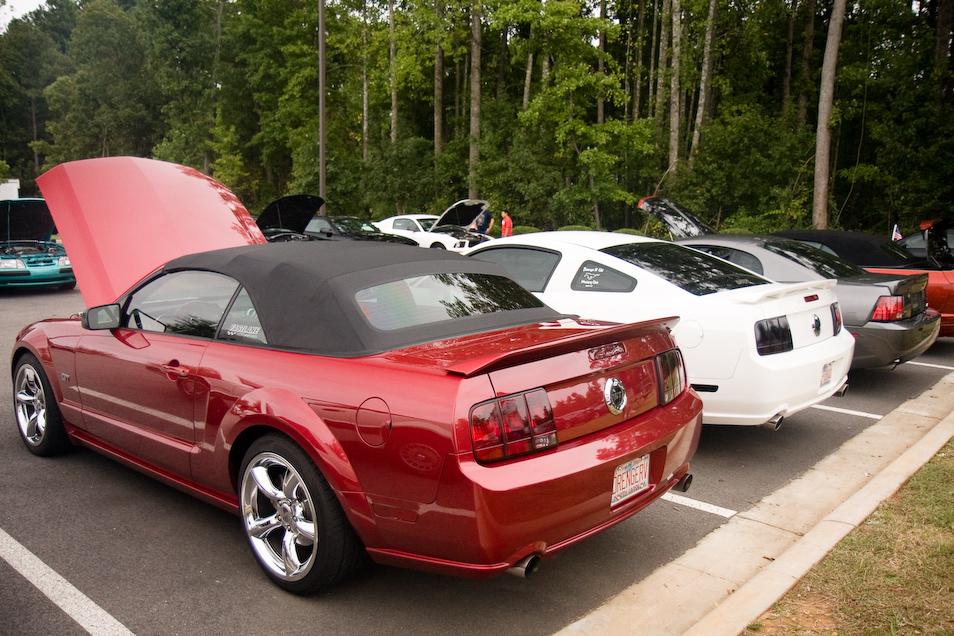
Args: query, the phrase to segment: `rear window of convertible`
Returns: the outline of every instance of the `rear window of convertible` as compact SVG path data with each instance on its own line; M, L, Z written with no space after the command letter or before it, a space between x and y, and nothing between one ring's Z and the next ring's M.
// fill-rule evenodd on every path
M769 283L766 279L726 261L700 251L669 243L646 242L648 243L628 243L605 248L602 252L629 262L662 278L672 284L694 295L701 296L712 293Z
M543 303L517 283L507 277L475 273L443 273L406 278L362 289L355 294L355 299L363 315L373 327L386 331L418 326L454 319L506 311L544 307Z

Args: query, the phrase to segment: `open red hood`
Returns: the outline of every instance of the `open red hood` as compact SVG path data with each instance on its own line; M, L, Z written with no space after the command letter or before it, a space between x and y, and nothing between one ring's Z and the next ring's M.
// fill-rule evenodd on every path
M59 165L37 179L68 254L85 303L94 306L112 302L146 275L172 259L188 254L241 245L264 243L265 238L245 208L233 193L222 184L192 168L160 161L131 157L113 157L76 161Z

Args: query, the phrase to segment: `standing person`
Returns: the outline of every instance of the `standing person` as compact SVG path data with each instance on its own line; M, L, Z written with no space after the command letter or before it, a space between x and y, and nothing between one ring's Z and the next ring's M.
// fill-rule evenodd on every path
M487 234L493 226L495 220L492 213L489 209L484 209L477 217L473 223L473 226L476 231L483 234Z
M502 218L501 235L502 237L511 236L513 233L513 223L508 211L504 210L502 212Z

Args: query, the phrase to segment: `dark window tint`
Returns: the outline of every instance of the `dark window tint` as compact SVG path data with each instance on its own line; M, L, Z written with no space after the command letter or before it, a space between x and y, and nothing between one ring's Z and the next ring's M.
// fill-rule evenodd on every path
M471 256L480 260L497 263L505 268L512 278L525 288L533 292L542 292L545 288L560 259L560 255L554 252L537 249L517 247L486 249Z
M258 317L257 311L252 303L247 291L243 288L236 297L222 323L222 327L219 333L219 340L256 344L267 344L267 340Z
M691 245L692 248L737 264L759 274L763 274L764 270L761 262L753 255L747 252L722 246L706 245Z
M594 261L585 261L575 275L571 284L571 289L579 291L624 292L630 292L636 287L637 281L631 277L624 274L614 269Z
M388 331L454 319L506 311L544 307L543 303L514 281L506 277L474 273L444 273L402 279L363 289L354 296L361 311L373 327Z
M209 338L213 337L225 310L238 286L236 280L224 275L201 271L182 271L164 275L152 280L131 294L125 305L124 326L145 331L165 332Z
M769 283L768 280L721 259L690 248L669 243L645 242L647 243L628 243L606 248L601 251L634 264L662 278L688 292L699 296L721 291L741 288Z
M859 275L866 273L862 268L829 253L798 241L780 241L776 242L767 242L763 245L767 250L780 255L805 267L828 279Z

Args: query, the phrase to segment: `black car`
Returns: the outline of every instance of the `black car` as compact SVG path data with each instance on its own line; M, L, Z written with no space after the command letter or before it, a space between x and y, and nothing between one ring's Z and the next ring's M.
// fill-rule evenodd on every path
M282 242L308 240L365 240L418 246L417 242L411 239L382 232L370 222L350 216L331 216L317 215L325 201L321 197L305 194L285 196L270 203L259 216L256 222L269 242Z

